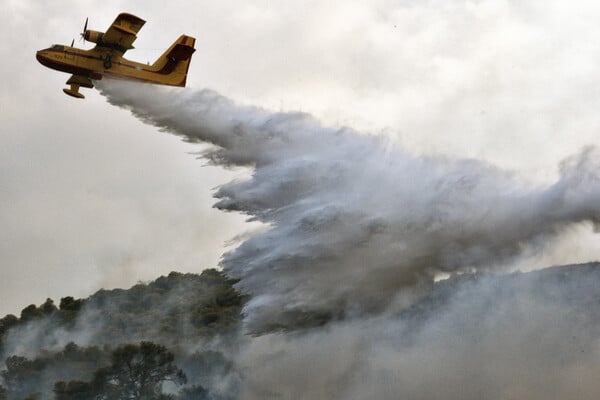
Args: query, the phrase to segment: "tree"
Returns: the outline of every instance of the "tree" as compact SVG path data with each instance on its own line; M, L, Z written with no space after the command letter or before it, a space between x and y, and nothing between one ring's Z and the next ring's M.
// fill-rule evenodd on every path
M83 304L83 302L81 299L77 299L77 300L70 296L66 296L68 297L61 298L61 300L59 304L60 309L64 311L72 311L76 312L80 310Z
M0 336L2 335L12 327L19 323L19 318L14 315L10 314L5 316L5 317L0 319Z
M26 322L43 317L44 315L42 311L35 306L35 304L31 304L25 308L21 311L21 322Z
M42 304L39 308L40 311L45 315L51 315L57 311L58 310L56 306L55 305L53 300L49 298L47 298L46 302Z
M0 353L4 352L3 351L3 342L4 336L9 330L11 328L18 324L19 320L16 316L10 314L5 316L5 317L0 319Z
M162 383L169 381L181 386L187 382L185 374L174 363L174 355L167 350L164 346L149 342L141 342L140 345L129 344L117 348L112 354L112 364L108 367L96 371L92 384L96 391L101 394L100 398L105 399L134 400L144 400L164 398L162 394Z
M31 377L37 378L39 375L38 366L30 360L21 356L11 356L5 360L6 370L1 373L2 378L9 392L20 397L26 395L28 379Z

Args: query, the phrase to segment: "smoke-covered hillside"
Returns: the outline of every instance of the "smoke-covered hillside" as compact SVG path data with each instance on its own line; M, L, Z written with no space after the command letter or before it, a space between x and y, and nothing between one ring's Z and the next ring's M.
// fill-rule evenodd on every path
M598 264L562 267L521 274L505 274L517 265L544 253L557 239L575 229L597 230L600 219L600 153L593 145L563 159L556 182L540 187L480 160L424 156L410 153L384 139L348 129L329 129L305 113L277 113L240 105L210 90L166 91L154 87L115 84L98 84L110 103L129 110L142 121L191 141L211 143L202 156L218 166L251 168L249 179L228 182L215 191L217 209L244 213L264 228L241 237L238 247L221 257L222 272L208 271L199 276L174 274L128 290L102 291L85 300L62 299L58 308L51 302L25 308L20 318L5 317L1 324L2 348L6 361L2 379L10 400L38 393L39 398L82 399L238 398L243 400L286 399L531 399L597 399L600 395L600 318L596 311L600 298L600 278Z
M242 399L288 398L299 399L438 399L442 400L519 399L597 399L600 393L600 263L558 267L533 272L502 275L467 274L436 283L430 292L404 311L350 318L300 333L262 336L253 341L243 360L245 366Z
M53 389L56 382L85 381L96 379L97 371L110 366L117 350L124 345L143 342L165 347L165 351L173 354L175 363L186 376L186 389L204 393L202 398L235 398L238 376L230 359L240 344L238 334L241 324L242 297L232 286L235 282L216 270L205 270L201 275L172 273L147 284L139 284L129 289L101 290L86 299L62 298L58 307L49 299L38 307L31 305L23 309L19 318L10 314L0 320L0 343L5 364L2 369L2 383L8 399L22 399L37 393L34 398L53 398ZM160 356L160 349L153 348L156 354ZM64 393L62 399L72 399Z
M187 383L178 387L172 384L163 384L164 392L179 393L179 399L338 398L414 398L433 399L570 398L593 399L600 391L596 378L600 372L600 263L556 267L534 272L503 275L468 274L437 282L430 292L399 313L325 322L326 327L308 329L292 334L272 334L251 338L240 333L242 299L230 285L234 282L212 269L198 275L173 273L148 284L139 284L128 290L101 291L83 300L62 299L60 308L53 307L49 301L39 307L31 306L24 309L20 319L10 315L2 319L5 364L1 370L6 399L82 399L89 394L97 372L107 370L114 360L115 349L124 344L148 340L164 345L174 356L174 364L186 374ZM48 338L76 341L65 345Z

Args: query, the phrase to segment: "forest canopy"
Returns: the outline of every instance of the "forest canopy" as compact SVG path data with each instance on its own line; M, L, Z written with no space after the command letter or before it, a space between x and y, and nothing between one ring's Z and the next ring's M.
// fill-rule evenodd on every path
M241 329L242 308L245 299L233 286L236 282L218 270L208 269L199 274L173 272L148 283L140 283L128 289L101 290L86 299L62 298L57 307L51 298L38 306L32 304L22 310L20 316L8 315L0 320L0 349L3 355L4 366L0 368L0 400L41 399L69 400L74 399L188 399L225 399L234 394L237 380L237 372L229 358L227 342ZM224 344L218 350L210 349L209 344L217 338ZM227 395L211 388L217 380L221 389L226 388ZM167 385L170 393L162 392ZM25 349L28 354L20 354Z

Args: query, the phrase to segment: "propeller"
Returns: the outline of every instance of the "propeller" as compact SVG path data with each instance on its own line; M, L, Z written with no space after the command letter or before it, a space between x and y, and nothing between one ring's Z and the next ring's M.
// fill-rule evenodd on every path
M73 37L71 45L70 46L70 47L74 47L74 39Z
M85 45L85 34L87 30L88 19L87 17L84 25L83 32L79 35L81 35L81 38L83 41Z

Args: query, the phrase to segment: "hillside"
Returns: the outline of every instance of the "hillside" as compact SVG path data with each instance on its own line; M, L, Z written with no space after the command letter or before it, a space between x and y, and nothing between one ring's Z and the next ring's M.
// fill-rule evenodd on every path
M57 308L50 299L40 306L31 305L22 310L20 317L8 315L0 320L0 342L5 362L0 369L0 400L39 399L67 400L96 398L199 399L221 400L238 398L243 379L237 360L241 349L252 344L253 339L241 333L242 311L245 299L234 287L235 282L217 270L205 270L201 275L172 273L147 284L139 284L129 289L102 290L85 299L62 298ZM346 329L360 327L357 331L379 336L378 344L397 349L426 351L472 360L491 354L508 354L511 361L523 352L533 352L532 363L542 360L548 365L558 364L561 369L579 363L600 337L600 263L553 267L534 272L499 275L474 274L456 276L436 283L431 290L406 309L365 320L324 321L330 330L307 329L305 337L325 343L333 339L325 332L342 332ZM123 361L142 360L142 367L160 359L165 380L156 383L144 397L126 396L117 378ZM302 340L301 329L285 347L293 346L294 340ZM157 357L141 357L144 347Z
M5 363L0 390L0 398L21 399L33 395L40 399L52 398L54 383L61 381L83 381L92 379L96 371L109 365L114 351L123 344L146 342L164 346L175 358L176 363L187 376L188 387L197 391L202 387L205 398L213 398L206 387L211 386L214 379L218 379L220 386L232 391L223 381L236 379L228 353L232 351L227 343L236 336L240 327L243 298L233 287L235 281L210 268L199 275L173 272L147 284L138 284L129 289L101 290L86 299L61 298L58 308L50 298L40 306L31 305L23 309L20 316L8 315L0 320L0 345ZM212 349L216 342L220 343L217 350Z

